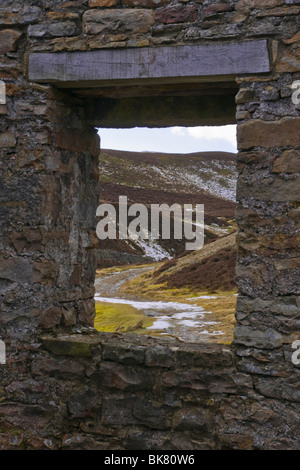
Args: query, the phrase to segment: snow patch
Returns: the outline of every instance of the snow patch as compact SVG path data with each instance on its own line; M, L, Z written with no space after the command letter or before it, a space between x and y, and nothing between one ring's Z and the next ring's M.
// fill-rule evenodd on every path
M134 241L143 250L144 254L145 257L149 257L153 259L155 261L160 261L166 259L171 259L172 257L167 251L162 248L156 240L148 239L140 239L140 238Z

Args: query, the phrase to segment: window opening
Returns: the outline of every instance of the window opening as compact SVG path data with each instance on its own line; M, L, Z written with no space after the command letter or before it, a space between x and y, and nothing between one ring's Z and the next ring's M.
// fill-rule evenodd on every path
M103 235L104 229L109 232L106 239L99 239L99 245L95 286L96 290L95 299L96 307L95 326L96 330L124 333L131 332L153 336L177 338L185 342L202 342L232 343L237 292L235 280L236 242L235 201L237 175L235 162L236 152L236 125L229 126L111 129L98 129L101 140L101 150L99 158L100 178L100 195L97 220ZM183 230L181 238L175 235L177 213L170 211L170 238L162 238L163 214L159 220L159 239L146 238L142 235L137 239L120 237L121 212L126 206L128 227L131 222L141 225L141 209L145 206L147 226L150 231L152 209L155 204L166 204L169 209L176 203L182 208L193 208L193 231L196 223L195 214L196 204L204 204L204 245L199 249L187 250ZM110 236L115 228L116 238Z

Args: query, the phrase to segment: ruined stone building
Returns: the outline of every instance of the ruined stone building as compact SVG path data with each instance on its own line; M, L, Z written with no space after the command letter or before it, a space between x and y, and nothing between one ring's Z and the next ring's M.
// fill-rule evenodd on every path
M6 356L0 365L0 449L300 449L300 376L296 341L300 340L300 111L299 0L1 0L0 9L0 202L1 220L0 241L0 337ZM100 143L96 127L114 127L237 124L238 174L236 219L238 224L236 277L239 291L233 344L169 344L153 338L98 333L93 329L96 232L96 209L98 202L98 159Z

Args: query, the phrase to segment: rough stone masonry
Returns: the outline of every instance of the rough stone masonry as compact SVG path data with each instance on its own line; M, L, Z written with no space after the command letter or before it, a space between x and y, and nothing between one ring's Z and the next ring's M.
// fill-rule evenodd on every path
M0 7L0 80L5 85L6 99L0 106L0 203L1 219L0 244L0 338L6 346L6 363L0 365L0 449L246 449L300 449L299 419L300 383L299 365L293 359L293 343L300 339L300 192L299 171L300 149L300 106L293 99L293 83L300 81L300 0L45 0L2 0ZM237 164L239 173L237 193L238 257L236 272L239 291L234 342L230 345L204 343L185 345L146 338L98 333L93 330L95 258L97 247L95 212L98 202L98 157L100 145L95 126L115 122L123 128L134 122L153 123L149 110L152 100L170 104L179 123L190 109L194 125L205 122L205 105L200 112L191 103L214 103L214 108L209 107L207 122L217 121L218 103L223 102L223 119L232 122L232 99L235 106L238 147ZM93 85L92 81L65 86L59 81L64 69L63 63L55 83L30 79L29 68L31 54L72 53L102 51L142 50L251 42L266 41L270 68L266 71L256 70L217 77L210 68L209 77L178 78L183 74L162 81L144 80ZM164 106L160 126L169 124L168 106ZM237 58L232 55L231 64L236 64Z

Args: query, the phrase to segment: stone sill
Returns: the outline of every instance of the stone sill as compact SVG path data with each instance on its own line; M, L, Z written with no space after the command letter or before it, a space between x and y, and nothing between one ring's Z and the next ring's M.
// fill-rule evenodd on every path
M101 352L101 360L107 360L130 365L145 365L151 367L171 367L182 368L191 367L216 368L233 367L235 364L235 355L233 346L213 343L183 343L177 340L170 340L162 338L157 338L133 334L122 334L99 332L91 328L80 331L61 331L55 334L43 334L40 338L46 350L54 355L93 358L96 351Z

